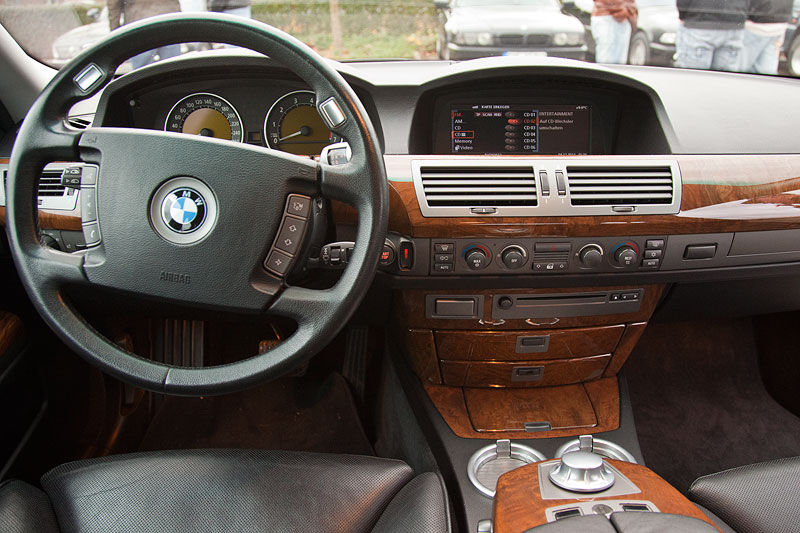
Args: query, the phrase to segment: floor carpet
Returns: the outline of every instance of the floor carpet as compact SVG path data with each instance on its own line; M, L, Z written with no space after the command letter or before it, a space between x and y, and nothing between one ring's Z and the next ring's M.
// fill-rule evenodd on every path
M748 319L730 321L651 324L625 366L638 433L645 461L651 468L684 493L696 477L729 468L772 459L800 455L800 419L779 405L766 391L760 379L752 324Z
M165 397L140 445L140 450L214 448L234 447L239 448L292 450L373 455L373 449L362 428L352 396L345 380L339 373L333 373L322 381L305 378L285 378L239 393L207 398L191 398Z

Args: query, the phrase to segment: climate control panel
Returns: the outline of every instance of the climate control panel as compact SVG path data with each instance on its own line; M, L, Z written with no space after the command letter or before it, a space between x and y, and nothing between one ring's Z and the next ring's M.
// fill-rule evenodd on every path
M659 270L662 264L667 241L666 236L645 236L641 237L619 237L544 239L534 238L510 239L431 239L430 273L435 275L458 274L522 274L539 273L547 275L555 275L561 273L645 271Z

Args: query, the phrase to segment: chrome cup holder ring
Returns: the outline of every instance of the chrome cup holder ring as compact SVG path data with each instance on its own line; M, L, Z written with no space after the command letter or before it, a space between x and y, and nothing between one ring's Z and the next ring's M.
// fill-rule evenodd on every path
M505 438L494 443L479 449L470 457L467 467L468 477L475 488L485 496L494 498L497 480L503 474L516 468L535 462L546 460L545 456L540 452L528 446L512 442Z

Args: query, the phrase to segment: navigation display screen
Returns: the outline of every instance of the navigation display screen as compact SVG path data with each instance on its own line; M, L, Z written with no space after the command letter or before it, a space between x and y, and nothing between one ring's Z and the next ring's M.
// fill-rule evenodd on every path
M453 104L450 109L451 125L451 154L502 154L585 155L590 153L590 105L553 105L480 103L476 104Z

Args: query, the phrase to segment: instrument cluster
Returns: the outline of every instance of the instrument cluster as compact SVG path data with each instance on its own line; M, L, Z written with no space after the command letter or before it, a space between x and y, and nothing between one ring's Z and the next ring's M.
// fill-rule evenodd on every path
M167 131L212 137L238 142L261 143L271 148L298 155L318 156L324 147L333 143L341 142L341 137L330 130L323 121L317 110L315 93L307 90L295 90L284 94L263 110L260 131L254 129L252 123L246 129L242 116L233 103L220 95L212 92L197 92L186 95L172 105L164 120L163 129Z

